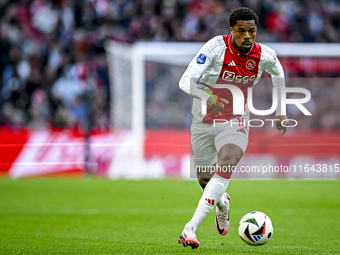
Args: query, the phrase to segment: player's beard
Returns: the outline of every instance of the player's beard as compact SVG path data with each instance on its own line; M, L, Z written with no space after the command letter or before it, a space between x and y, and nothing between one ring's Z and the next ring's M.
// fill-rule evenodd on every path
M241 44L240 51L244 53L245 53L249 52L252 47L253 43L249 42L251 41L247 41L245 42L244 42ZM245 47L245 43L248 43L249 47Z

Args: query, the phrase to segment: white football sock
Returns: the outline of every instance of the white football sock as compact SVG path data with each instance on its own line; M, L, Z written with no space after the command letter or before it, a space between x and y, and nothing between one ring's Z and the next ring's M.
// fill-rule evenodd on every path
M224 210L228 208L229 204L229 202L225 197L223 194L221 198L216 205L220 210ZM204 187L203 189L200 185L202 192L204 192Z
M196 210L191 220L187 223L185 227L193 227L195 231L196 231L198 227L214 207L216 205L217 201L219 201L226 190L229 183L229 179L225 179L215 174L210 180L206 186L204 190L203 194L199 202Z

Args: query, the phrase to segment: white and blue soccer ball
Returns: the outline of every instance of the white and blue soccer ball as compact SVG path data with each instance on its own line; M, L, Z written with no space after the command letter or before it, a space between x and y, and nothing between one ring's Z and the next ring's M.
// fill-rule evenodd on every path
M241 238L245 243L256 246L258 245L262 245L266 243L270 240L273 235L273 226L271 220L268 215L258 211L254 211L246 214L240 221L238 230Z

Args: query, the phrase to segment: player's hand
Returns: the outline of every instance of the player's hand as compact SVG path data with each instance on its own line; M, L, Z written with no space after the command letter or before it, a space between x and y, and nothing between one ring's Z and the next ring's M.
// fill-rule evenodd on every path
M281 130L281 135L283 135L286 131L286 126L288 126L289 122L289 121L286 115L278 115L275 117L277 121L276 122L276 126L278 130ZM282 125L283 124L285 125Z
M224 109L224 105L230 103L225 99L221 98L222 104L220 102L217 96L215 95L214 94L214 99L210 97L207 101L207 106L212 109L218 114L221 115L221 111ZM215 102L214 100L215 98Z

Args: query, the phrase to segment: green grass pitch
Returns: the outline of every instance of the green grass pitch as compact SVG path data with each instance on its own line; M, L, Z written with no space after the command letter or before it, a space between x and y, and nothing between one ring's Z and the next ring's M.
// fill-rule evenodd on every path
M231 180L228 190L231 196L231 224L229 232L226 236L220 236L215 229L213 210L198 229L197 235L201 245L196 251L176 243L185 223L191 218L201 195L200 188L196 182L188 180L145 180L141 181L94 179L87 178L71 179L55 178L14 180L4 178L0 180L0 254L340 254L340 180ZM254 210L263 211L271 217L274 227L274 236L266 245L255 247L249 246L242 241L237 233L238 223L243 215Z

